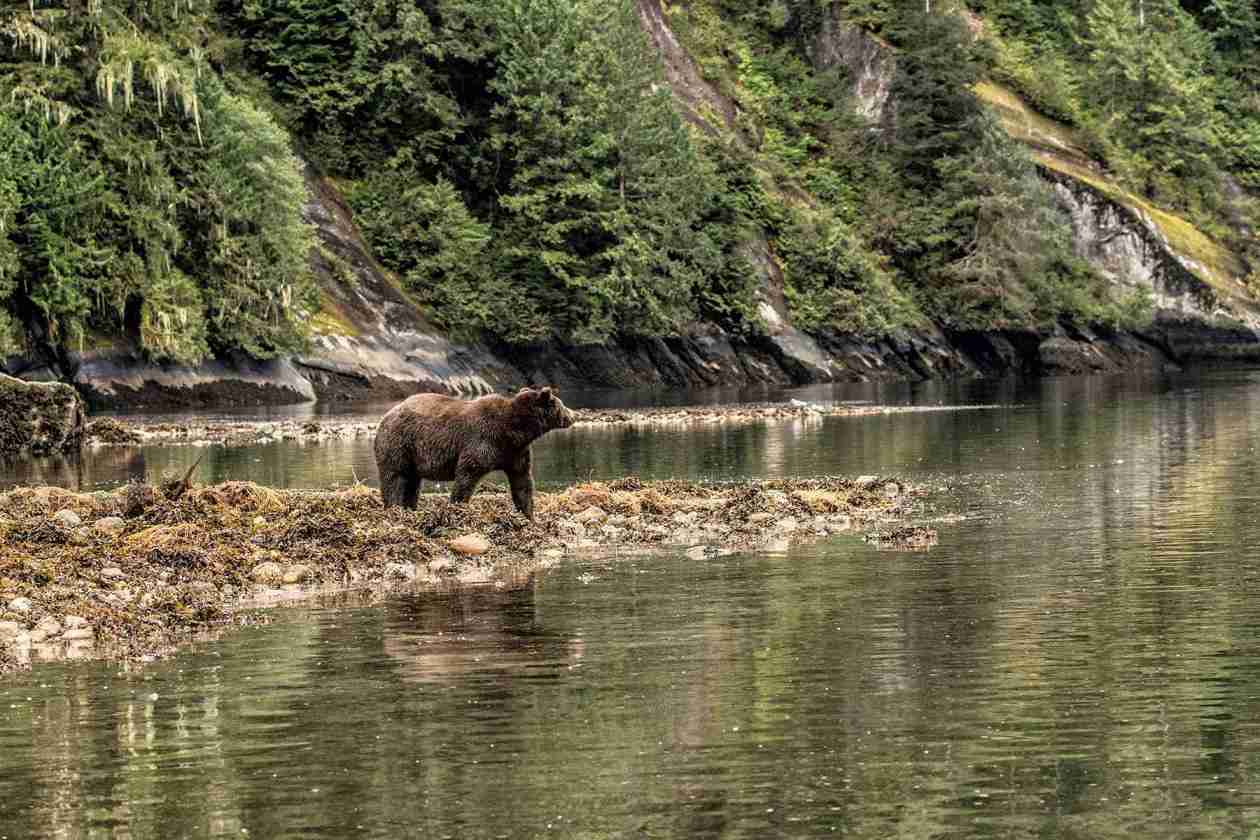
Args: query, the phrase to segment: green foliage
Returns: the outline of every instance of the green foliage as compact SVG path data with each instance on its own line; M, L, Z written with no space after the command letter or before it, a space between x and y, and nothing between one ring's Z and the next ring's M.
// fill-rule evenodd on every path
M227 93L197 47L208 20L200 3L153 1L125 5L13 4L0 8L0 29L11 34L13 49L0 53L0 192L7 208L0 216L0 301L7 311L1 338L23 331L32 347L53 357L82 347L86 334L126 334L153 359L189 362L236 348L261 358L300 347L315 288L305 265L312 239L300 216L307 192L286 134L254 104Z
M891 276L881 268L860 241L846 225L827 212L797 212L778 243L785 273L785 292L794 322L804 330L837 329L842 331L880 335L913 324L917 319L916 307L894 286Z
M701 0L664 4L669 25L730 109L688 100L707 127L685 125L632 0L96 0L0 0L0 353L20 345L55 356L96 336L125 335L154 359L188 362L238 349L261 358L298 349L320 300L306 264L314 240L301 217L307 189L290 137L319 170L338 178L377 257L439 324L456 333L508 341L600 341L617 334L669 335L695 319L713 320L734 331L755 331L768 253L780 262L791 312L803 328L877 334L925 320L967 329L1043 326L1062 319L1127 324L1149 312L1149 298L1117 296L1071 253L1068 224L1022 150L994 128L972 87L994 75L1018 89L1037 109L1070 124L1131 192L1179 209L1219 235L1242 230L1255 205L1221 197L1225 171L1245 187L1260 189L1260 84L1253 69L1260 33L1254 2L1144 0L1140 19L1131 0L973 0L984 34L968 29L957 0L903 0ZM896 116L871 126L856 110L846 67L816 68L816 37L836 14L877 33L898 52L890 88Z
M489 226L474 218L451 183L445 180L409 186L400 194L392 177L384 176L365 181L350 196L356 219L373 244L377 257L400 274L405 286L436 313L442 325L457 336L466 337L491 328L497 323L537 322L539 317L513 287L491 272L485 257L493 237Z

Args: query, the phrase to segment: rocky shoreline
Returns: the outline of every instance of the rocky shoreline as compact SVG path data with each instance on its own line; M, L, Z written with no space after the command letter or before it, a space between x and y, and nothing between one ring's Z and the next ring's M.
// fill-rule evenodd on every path
M375 434L377 423L359 420L193 421L186 423L156 422L126 422L103 416L88 423L85 432L86 443L93 446L116 446L163 444L248 446L280 441L318 442L326 440L359 438ZM575 427L652 426L676 426L714 424L736 424L832 417L857 417L892 414L984 410L999 407L994 405L939 406L835 405L816 404L794 400L787 403L617 409L575 409L578 418Z
M871 528L880 547L921 549L934 543L936 534L926 527L899 527L914 513L921 490L892 479L867 477L769 480L714 485L677 481L642 483L634 478L575 486L561 492L536 494L536 518L532 523L516 514L505 492L482 492L467 505L453 505L438 495L423 495L418 510L383 509L376 491L363 485L340 491L280 491L241 481L196 488L174 481L160 487L133 484L111 492L77 493L53 487L20 488L0 495L0 671L26 667L34 661L97 658L142 659L159 656L200 635L259 620L259 607L340 590L385 591L504 585L580 551L637 552L670 547L693 559L741 550L776 550L843 531Z

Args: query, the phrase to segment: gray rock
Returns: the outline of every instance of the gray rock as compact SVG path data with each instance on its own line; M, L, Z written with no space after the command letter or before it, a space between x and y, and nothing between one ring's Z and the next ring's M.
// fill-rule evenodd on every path
M284 578L284 571L280 564L272 561L268 561L259 564L252 569L251 577L256 582L270 585L282 583Z
M116 536L125 530L126 525L125 521L121 517L109 516L100 519L93 523L92 528L98 533L107 536Z
M64 509L55 513L52 518L60 527L67 529L71 529L79 527L82 523L81 517L73 511L68 509Z
M33 605L30 599L25 597L18 597L11 600L8 605L8 609L14 612L21 613L28 613L33 609Z

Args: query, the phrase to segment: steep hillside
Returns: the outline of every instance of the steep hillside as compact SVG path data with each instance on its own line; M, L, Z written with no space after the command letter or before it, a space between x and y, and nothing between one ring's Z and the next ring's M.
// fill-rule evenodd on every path
M584 0L381 0L154 0L126 3L0 2L0 350L9 373L76 382L96 403L271 401L395 396L423 388L475 393L531 381L623 387L1113 370L1196 359L1259 359L1254 188L1260 184L1260 92L1244 69L1260 29L1243 4L1229 14L1149 0L1139 20L1118 0L1070 0L1059 19L1015 0L962 4L901 2Z

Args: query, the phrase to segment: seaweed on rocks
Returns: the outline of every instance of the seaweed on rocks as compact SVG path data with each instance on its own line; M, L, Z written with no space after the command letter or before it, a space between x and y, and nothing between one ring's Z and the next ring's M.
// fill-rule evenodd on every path
M383 509L377 491L363 485L332 491L277 490L242 481L196 487L181 477L178 495L136 483L108 493L79 493L53 488L20 488L0 494L0 621L16 639L1 643L0 668L17 667L37 658L62 655L136 657L156 655L197 634L253 620L253 605L339 587L429 587L459 585L461 580L489 582L534 570L570 551L640 551L656 545L677 545L695 560L746 548L813 538L850 527L850 522L886 523L906 514L915 489L885 480L861 482L843 478L783 479L722 484L624 479L612 483L586 482L558 492L537 494L533 522L518 515L506 492L488 490L459 505L435 494L422 495L417 510Z

